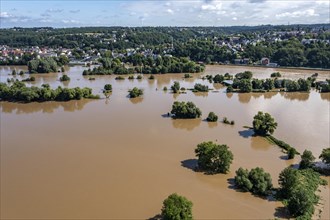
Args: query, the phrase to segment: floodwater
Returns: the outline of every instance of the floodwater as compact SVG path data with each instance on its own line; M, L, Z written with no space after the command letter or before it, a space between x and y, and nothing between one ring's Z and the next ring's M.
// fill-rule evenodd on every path
M94 94L100 94L105 83L112 83L113 91L109 99L21 104L0 102L1 123L1 219L29 219L148 219L160 213L162 202L168 195L175 192L186 197L193 202L193 214L196 219L271 219L277 217L283 217L282 204L269 199L258 198L248 193L236 192L231 182L239 166L250 169L258 166L263 168L272 175L274 185L278 186L277 181L279 172L289 165L299 163L299 159L288 160L278 147L272 145L260 137L252 137L252 132L242 127L251 126L253 117L259 111L269 112L279 124L274 136L289 143L301 152L306 149L311 150L317 158L323 148L329 147L329 116L330 94L321 94L314 91L307 93L269 93L247 94L226 94L224 87L201 80L201 75L229 72L233 74L247 70L253 71L258 78L268 77L276 69L270 69L224 66L208 66L204 74L196 74L190 79L183 79L183 74L156 75L156 80L148 80L148 75L141 79L116 81L114 76L91 76L97 79L91 82L88 76L81 76L84 67L66 67L71 80L66 85L57 80L62 73L54 73L43 75L36 75L36 82L26 84L39 86L44 83L49 83L53 89L59 86L69 87L86 86L93 88ZM209 140L229 146L234 155L234 160L229 174L206 175L192 171L196 163L194 152L197 144ZM202 111L202 118L190 120L174 120L165 116L174 101L193 101ZM199 93L173 94L162 91L164 86L170 87L174 81L180 81L181 86L191 89L196 82L209 85L214 91L207 93ZM285 77L307 77L318 71L320 79L330 78L330 71L296 70L280 69ZM220 120L224 117L235 121L235 125L226 125L221 122L211 123L203 121L211 110L219 115ZM325 207L322 213L322 218L329 217L329 186L323 189L321 194ZM132 99L127 98L128 90L135 86L144 90L143 97ZM13 68L20 70L24 67L0 67L0 81L5 82Z

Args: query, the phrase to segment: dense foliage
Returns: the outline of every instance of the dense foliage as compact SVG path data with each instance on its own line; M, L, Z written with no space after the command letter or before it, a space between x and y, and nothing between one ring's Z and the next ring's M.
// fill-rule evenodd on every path
M196 157L198 157L198 168L209 173L225 173L229 172L229 169L233 159L233 155L231 151L229 149L227 145L219 145L210 141L209 142L205 142L198 144L196 150L195 148Z
M307 150L305 150L301 156L301 160L299 166L300 169L304 169L311 168L315 159L315 158L312 153L311 151Z
M77 87L75 88L65 88L59 87L56 89L51 89L48 84L43 84L41 88L32 86L33 87L26 87L25 83L19 82L15 82L10 86L4 83L0 83L0 101L21 102L31 102L38 101L36 102L53 101L60 101L79 100L83 98L100 98L92 94L92 89L86 87L82 88Z
M196 92L208 92L209 91L209 87L207 85L203 85L199 83L196 83L194 86L194 87L193 91Z
M180 83L178 81L174 81L174 83L171 87L171 89L173 92L174 93L178 93L180 89Z
M256 167L258 168L251 169L251 172L246 169L240 168L236 171L235 182L236 186L244 191L249 191L257 195L268 195L273 186L272 184L272 180L270 174L265 172L262 168Z
M271 74L271 77L281 77L281 76L280 72L275 72Z
M101 49L113 51L117 53L124 53L126 49L133 48L140 48L147 49L161 55L165 54L170 54L177 57L189 57L194 61L200 61L206 63L218 62L223 63L232 62L237 58L249 58L249 63L256 62L260 62L261 58L266 57L282 66L306 66L324 68L330 68L330 44L325 41L330 39L329 28L329 24L317 24L315 25L303 25L275 26L265 25L252 27L248 26L226 27L117 27L93 27L71 28L60 28L56 29L48 27L34 28L21 28L3 29L0 38L0 45L7 45L11 47L21 47L34 46L56 48L67 48L72 50L72 55L77 59L82 58L85 52L91 50L99 51L103 54ZM24 64L32 58L25 56L24 58L3 60L0 64ZM315 38L311 43L304 43L302 39L310 39ZM303 31L307 33L301 33L294 35L290 32ZM238 48L232 48L238 44L242 46Z
M139 88L135 87L131 90L129 90L129 94L130 98L133 98L138 97L142 95L143 95L143 90L141 89L137 89Z
M42 73L57 72L57 68L58 68L56 61L52 58L43 58L41 59L35 59L28 62L28 69L30 73Z
M164 56L157 56L156 58L144 56L140 54L135 54L129 57L121 58L104 58L100 59L102 66L96 67L91 70L84 70L82 75L100 75L121 74L144 73L144 74L173 73L196 73L204 71L205 67L194 62L186 58L180 58ZM126 65L123 63L128 63L131 65Z
M200 117L202 113L200 109L192 102L181 102L175 101L172 106L171 114L173 114L175 118L180 118L184 119L189 118L198 118Z
M318 203L319 197L315 193L319 185L323 185L327 183L320 178L319 174L311 169L297 170L290 167L286 168L280 173L278 183L279 181L280 188L276 196L284 201L283 202L286 206L293 217L298 217L302 219L310 219L314 211L314 205Z
M211 112L207 115L209 116L205 119L209 122L216 122L218 120L218 116L213 112Z
M108 91L112 91L112 85L110 84L105 84L104 86L104 90Z
M253 125L253 127L255 134L264 136L270 133L271 134L274 132L277 126L277 121L276 123L273 117L268 113L264 113L260 111L259 111L257 115L254 116Z
M330 148L327 148L323 149L321 154L320 154L319 158L323 160L322 161L328 164L330 164Z
M68 75L64 74L64 75L60 77L60 81L69 81L70 79L70 77Z
M186 198L175 193L168 196L168 198L163 201L163 205L161 213L162 219L167 220L191 220L193 219L192 210L193 203Z

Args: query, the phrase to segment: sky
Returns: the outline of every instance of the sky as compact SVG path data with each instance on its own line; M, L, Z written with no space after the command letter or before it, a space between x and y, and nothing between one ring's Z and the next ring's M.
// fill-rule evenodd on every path
M330 0L307 0L303 1L297 0L241 0L237 1L227 0L128 0L105 0L101 1L97 0L41 0L37 1L23 0L0 0L0 28L21 27L57 27L108 26L217 26L229 26L246 25L250 26L268 24L276 25L281 24L299 24L330 23Z

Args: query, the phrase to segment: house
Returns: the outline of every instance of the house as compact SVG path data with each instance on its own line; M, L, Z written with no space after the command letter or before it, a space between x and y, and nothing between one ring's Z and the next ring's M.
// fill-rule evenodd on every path
M233 85L233 80L224 80L222 83L226 86Z
M261 59L261 65L268 65L270 63L270 59L265 57Z

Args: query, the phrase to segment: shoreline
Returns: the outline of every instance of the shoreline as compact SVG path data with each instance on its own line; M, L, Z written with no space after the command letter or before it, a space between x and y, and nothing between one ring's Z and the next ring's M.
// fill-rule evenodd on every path
M322 72L326 71L330 71L330 69L319 68L303 67L283 67L285 66L275 67L262 66L254 65L244 65L226 64L208 64L205 66L219 66L236 67L242 67L253 68L270 69L281 69L288 70L286 69L293 70L309 70L322 71Z
M326 71L330 71L330 69L321 68L303 67L288 67L284 66L274 67L263 66L255 65L244 65L226 64L205 64L205 66L217 66L236 67L240 67L255 68L268 69L272 69L295 70L312 70L325 72ZM27 67L27 65L0 65L0 69L2 67ZM83 66L85 65L79 64L68 64L65 66Z

